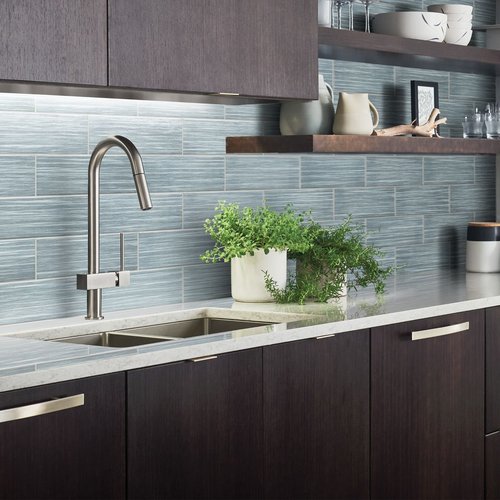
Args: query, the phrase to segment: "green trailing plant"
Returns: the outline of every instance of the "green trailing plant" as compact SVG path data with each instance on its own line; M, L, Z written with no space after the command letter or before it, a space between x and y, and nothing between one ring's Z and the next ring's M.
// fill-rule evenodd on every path
M236 257L241 257L245 255L254 255L255 250L261 249L267 254L270 249L287 250L296 253L303 253L312 246L312 233L306 228L309 217L308 213L296 213L290 205L281 212L277 212L265 207L260 207L255 209L247 207L241 209L237 203L219 202L215 209L214 217L205 221L204 228L214 241L214 247L206 251L201 257L204 262L227 262Z
M323 227L312 220L304 229L313 244L304 251L294 252L291 256L297 258L297 270L295 275L290 277L285 288L281 290L272 278L266 273L265 279L266 287L276 302L281 303L297 302L302 304L307 300L322 302L341 296L345 283L350 290L373 285L377 294L384 292L386 279L393 271L394 267L383 267L378 260L384 255L382 251L366 243L366 234L361 226L352 223L350 217L341 224L335 227Z

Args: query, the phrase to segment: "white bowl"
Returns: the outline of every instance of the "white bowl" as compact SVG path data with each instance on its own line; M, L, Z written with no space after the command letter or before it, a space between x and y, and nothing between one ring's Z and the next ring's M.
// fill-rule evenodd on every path
M472 14L461 13L457 14L446 13L448 22L448 24L463 23L472 23Z
M442 42L445 36L447 27L447 16L441 13L425 12L390 12L376 15L373 20L373 31L377 33L422 40Z
M465 46L469 44L473 33L473 30L452 29L448 29L445 38L444 42L449 44L453 44Z
M457 30L468 31L472 29L472 23L468 22L464 23L452 23L448 22L447 25L447 32L450 30ZM446 36L445 39L446 41Z
M467 14L471 15L472 13L473 7L468 5L458 4L435 4L427 7L429 12L437 12L447 14Z

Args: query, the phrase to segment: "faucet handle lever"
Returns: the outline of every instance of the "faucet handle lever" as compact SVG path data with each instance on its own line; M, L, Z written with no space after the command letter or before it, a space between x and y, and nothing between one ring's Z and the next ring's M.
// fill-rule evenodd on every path
M116 287L128 286L130 283L130 272L125 270L125 237L123 232L120 232L120 270L116 273L117 279Z
M120 271L124 271L125 269L125 240L124 233L120 231Z

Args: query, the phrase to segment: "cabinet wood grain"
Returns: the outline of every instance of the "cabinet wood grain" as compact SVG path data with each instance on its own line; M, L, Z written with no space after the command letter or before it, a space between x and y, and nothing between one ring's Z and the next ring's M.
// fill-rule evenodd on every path
M484 493L484 311L480 310L389 326L374 328L371 335L372 358L371 363L371 426L371 473L373 498L438 499L480 499ZM411 332L461 323L469 321L469 331L417 341L411 341Z
M360 499L369 497L369 331L360 331L341 334L331 338L307 340L281 344L264 348L264 403L265 453L265 477L266 499Z
M500 307L486 309L486 433L491 433L500 430Z
M85 401L84 406L15 421L0 423L0 499L116 499L125 498L125 373L120 373L14 391L0 394L0 409L7 409L78 394L84 394Z
M256 349L221 355L215 359L196 362L184 362L132 371L128 375L128 490L130 498L167 499L217 499L262 498L262 349Z
M6 80L95 85L107 85L107 0L1 0L0 8L0 79Z
M488 500L498 500L500 497L500 431L489 435L485 439L485 456L486 462L485 485L485 498Z
M249 1L229 0L109 0L109 82L111 86L121 87L209 93L227 92L250 96L277 98L317 99L317 66L318 62L317 25L317 4L309 0L255 0Z

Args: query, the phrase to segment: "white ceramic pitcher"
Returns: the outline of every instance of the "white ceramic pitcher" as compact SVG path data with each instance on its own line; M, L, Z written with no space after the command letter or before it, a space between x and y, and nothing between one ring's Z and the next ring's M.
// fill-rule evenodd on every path
M340 135L364 135L368 136L372 134L374 129L379 124L379 115L377 110L373 104L369 99L367 93L359 93L351 94L340 91L336 115L333 127L333 133Z
M332 126L335 112L333 102L333 91L331 86L324 81L323 75L319 74L319 99L305 102L295 102L293 101L282 103L280 114L280 130L282 135L302 135L325 134L331 134Z

